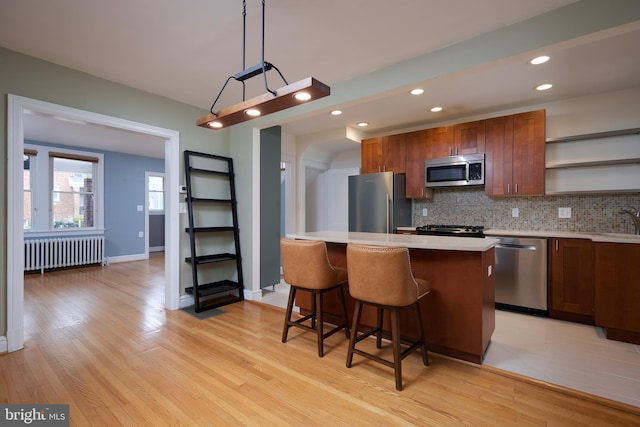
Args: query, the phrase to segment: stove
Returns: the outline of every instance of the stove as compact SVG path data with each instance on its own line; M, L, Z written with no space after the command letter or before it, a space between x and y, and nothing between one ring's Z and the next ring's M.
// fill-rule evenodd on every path
M484 226L453 225L444 225L431 224L422 226L416 228L416 233L419 235L450 236L461 237L475 237L480 238L484 237Z

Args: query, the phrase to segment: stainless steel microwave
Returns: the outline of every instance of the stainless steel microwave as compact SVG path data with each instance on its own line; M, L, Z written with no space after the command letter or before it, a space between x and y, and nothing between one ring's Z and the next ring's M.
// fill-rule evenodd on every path
M449 187L475 185L484 185L485 181L485 153L477 154L429 159L425 160L425 186L430 188L437 187Z

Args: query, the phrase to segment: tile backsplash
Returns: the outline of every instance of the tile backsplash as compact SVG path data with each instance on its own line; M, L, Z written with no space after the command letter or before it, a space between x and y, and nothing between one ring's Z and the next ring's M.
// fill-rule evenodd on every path
M441 224L482 225L488 228L516 230L627 233L634 233L633 221L628 215L619 213L621 209L628 208L640 209L640 194L604 194L508 197L497 198L485 196L484 189L474 188L436 189L432 199L414 199L412 225ZM571 218L558 218L558 208L571 207ZM519 217L512 217L512 208L518 208ZM427 208L428 216L423 216L423 208Z

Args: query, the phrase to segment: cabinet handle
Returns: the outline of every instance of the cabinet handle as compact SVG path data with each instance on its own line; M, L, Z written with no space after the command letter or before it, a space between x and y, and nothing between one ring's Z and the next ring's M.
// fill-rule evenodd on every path
M511 193L510 192L510 184L507 184L507 194Z
M559 243L558 239L555 239L555 247L557 253L559 250Z
M456 147L456 155L459 155L459 147Z
M518 185L516 182L515 187L515 193L518 193Z

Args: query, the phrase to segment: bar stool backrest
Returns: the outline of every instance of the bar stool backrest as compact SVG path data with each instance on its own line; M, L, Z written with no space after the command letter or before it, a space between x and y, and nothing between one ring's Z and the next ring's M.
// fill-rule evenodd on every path
M403 307L415 303L419 297L419 287L415 280L411 270L409 252L406 247L375 246L359 245L350 243L347 247L347 268L349 276L349 291L352 297L364 301L387 306Z
M335 286L338 280L338 275L335 269L331 265L328 258L326 243L322 241L299 240L282 238L280 242L283 272L285 282L294 286L310 289L323 289Z

